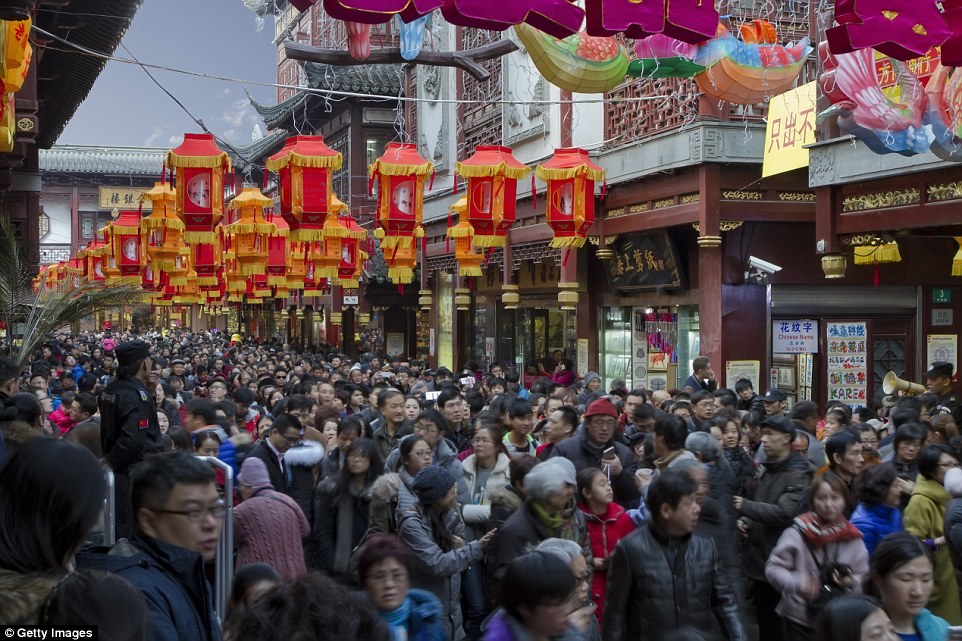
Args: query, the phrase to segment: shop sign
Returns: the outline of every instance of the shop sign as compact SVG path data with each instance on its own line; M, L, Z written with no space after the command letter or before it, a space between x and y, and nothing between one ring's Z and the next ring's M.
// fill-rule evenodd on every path
M779 320L773 321L772 332L772 354L813 353L818 353L819 320L799 319L797 320Z
M809 150L807 146L816 142L815 133L816 101L816 82L812 81L794 90L773 97L770 102L763 159L763 177L769 176L804 167L809 166Z
M678 265L677 254L667 231L621 235L612 247L615 254L611 260L605 261L609 282L614 290L639 290L660 288L667 289L683 288L685 284Z
M951 303L951 290L946 288L936 288L932 290L932 302L936 304L947 304Z
M956 371L957 361L958 337L956 334L931 334L927 336L926 364L938 361L948 362L952 364L953 368L953 372Z
M114 186L101 186L99 189L99 210L127 209L126 210L141 208L141 196L147 188L116 187ZM142 206L142 211L151 211L152 207L152 201L148 199L144 199Z
M867 405L868 365L867 351L868 345L867 322L827 322L826 328L827 384L829 401L837 400L857 408Z

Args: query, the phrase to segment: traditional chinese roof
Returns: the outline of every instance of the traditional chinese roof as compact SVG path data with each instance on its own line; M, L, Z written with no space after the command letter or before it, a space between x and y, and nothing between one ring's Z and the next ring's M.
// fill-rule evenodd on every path
M137 175L159 176L162 170L167 149L155 148L117 147L103 147L72 145L57 145L47 149L40 149L39 154L39 164L42 171L73 173Z
M37 67L37 92L39 104L38 118L40 125L36 143L39 148L49 148L57 139L80 104L86 97L107 62L103 58L81 54L73 47L54 41L55 46L42 50ZM115 51L143 0L86 0L82 2L57 3L56 11L37 11L35 24L46 31L69 40L74 45L110 55ZM109 19L91 18L95 15L110 16Z
M345 67L309 62L303 65L310 89L321 89L357 93L395 96L400 94L402 89L401 74L401 65L362 65ZM294 132L293 114L302 114L326 99L322 95L302 90L282 102L268 106L262 105L251 99L251 104L264 120L268 129L286 128Z
M278 129L244 146L232 145L226 149L236 169L248 179L260 180L260 176L255 175L254 168L262 171L265 158L278 152L283 146L285 141L290 134L285 129Z

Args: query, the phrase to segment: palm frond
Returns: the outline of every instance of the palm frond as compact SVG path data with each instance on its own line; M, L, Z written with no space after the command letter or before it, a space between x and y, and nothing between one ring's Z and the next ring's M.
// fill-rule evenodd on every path
M6 214L0 214L0 321L4 321L9 329L24 316L24 307L32 302L32 276L21 243L17 240L13 224Z

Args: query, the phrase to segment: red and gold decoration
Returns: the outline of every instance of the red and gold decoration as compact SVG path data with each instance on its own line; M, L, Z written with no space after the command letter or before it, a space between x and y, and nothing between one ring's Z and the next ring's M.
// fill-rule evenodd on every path
M324 229L324 238L313 260L319 277L327 278L330 282L345 287L358 288L362 261L367 258L367 254L359 249L359 241L367 238L367 232L360 227L352 217L339 215L347 210L346 205L334 196L334 205L325 222Z
M266 271L268 284L278 289L277 298L286 298L288 290L287 272L289 264L290 244L290 229L287 222L281 217L273 217L272 222L275 228L268 238L267 244L268 252Z
M500 146L478 146L474 154L462 162L457 163L456 172L467 180L467 220L474 229L474 244L479 247L503 247L507 231L516 221L516 203L517 181L528 176L531 169L513 157L511 148Z
M459 276L464 277L482 275L481 264L484 259L483 254L474 251L475 230L465 216L468 206L466 197L461 197L451 208L451 214L459 216L459 222L447 230L446 235L455 239L455 258L459 265Z
M105 243L95 239L89 243L85 248L78 250L77 256L85 261L84 277L86 281L91 283L104 281L103 261L104 259Z
M152 204L151 214L140 219L141 242L144 247L149 264L156 271L172 269L177 257L185 245L183 240L184 224L176 212L176 192L165 182L156 182L155 186L142 195L141 200L150 200Z
M240 274L247 276L265 274L268 260L268 239L276 230L276 226L264 218L264 209L273 207L273 200L263 195L257 187L244 187L238 195L229 202L228 209L232 214L231 222L224 226L224 230L227 247L237 261Z
M605 179L605 171L589 159L587 151L577 148L557 148L553 156L543 164L538 166L536 172L536 176L547 183L547 222L554 232L551 248L579 248L584 245L588 228L593 224L595 218L594 205L594 183Z
M136 211L122 211L116 219L110 225L110 236L109 241L112 255L119 273L117 277L120 282L136 285L141 284L141 272L143 260L142 252L143 248L140 235L140 214Z
M322 240L324 223L333 203L332 172L342 168L342 155L324 144L322 136L297 136L288 138L282 150L268 159L266 166L268 170L278 173L281 210L281 214L290 228L290 239L295 242L310 242Z
M400 248L406 250L414 245L414 239L423 237L424 231L422 226L424 183L433 171L433 164L420 156L414 144L388 143L385 153L373 163L369 169L370 181L378 180L377 228L374 235L380 240L386 259L391 251Z
M213 243L217 236L215 229L223 217L225 176L231 171L231 163L228 155L218 147L212 134L184 134L184 143L167 153L166 165L175 171L176 181L176 208L185 225L185 239L187 243Z
M359 226L356 220L350 216L345 216L340 219L348 233L343 239L341 251L341 257L335 282L345 288L359 288L360 280L363 262L369 258L368 252L361 250L361 241L367 238L367 232Z

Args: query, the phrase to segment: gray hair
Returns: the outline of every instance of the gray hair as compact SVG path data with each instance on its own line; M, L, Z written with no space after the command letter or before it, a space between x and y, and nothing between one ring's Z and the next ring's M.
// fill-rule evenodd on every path
M543 501L547 499L550 494L564 490L566 484L564 471L560 466L543 463L534 466L523 479L524 491L535 500Z
M573 541L557 538L548 538L543 541L536 547L536 551L547 553L558 558L568 565L574 562L577 557L582 556L583 553L580 545Z
M709 432L693 432L686 437L685 448L694 454L698 454L703 463L709 463L718 459L721 454L721 448Z
M670 466L670 469L687 474L690 470L698 469L702 471L707 475L709 473L708 466L705 464L692 457L679 460Z

